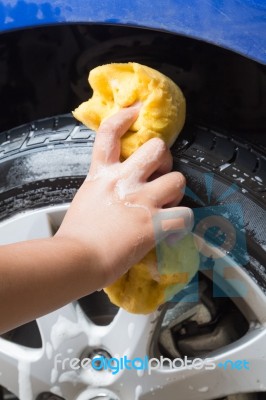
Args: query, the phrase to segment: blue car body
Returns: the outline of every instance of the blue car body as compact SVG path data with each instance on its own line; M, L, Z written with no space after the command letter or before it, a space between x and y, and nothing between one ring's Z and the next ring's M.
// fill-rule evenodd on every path
M55 24L76 23L110 24L125 25L169 32L211 43L231 50L266 65L266 0L260 0L126 0L41 0L1 0L0 5L0 28L1 32L17 29Z

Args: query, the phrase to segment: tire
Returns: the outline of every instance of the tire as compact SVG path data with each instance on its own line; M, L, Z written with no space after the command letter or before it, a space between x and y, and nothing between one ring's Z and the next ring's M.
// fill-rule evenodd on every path
M236 202L242 206L244 220L246 243L250 261L243 267L261 287L266 291L266 272L265 249L266 243L265 220L266 188L266 148L262 145L253 145L233 136L204 127L193 126L185 128L172 148L172 152L174 159L174 169L181 171L187 178L187 187L195 193L194 199L186 195L182 202L194 208L205 206L222 206L231 202ZM16 213L49 205L67 203L71 201L87 173L89 166L94 140L94 132L75 121L71 115L64 115L56 117L44 119L1 133L0 137L0 221L12 216ZM206 174L212 174L212 193L208 195L206 188ZM234 189L231 194L224 199L222 195L233 185Z
M265 253L266 245L265 216L266 194L266 150L263 144L259 147L243 141L239 138L214 130L201 127L194 127L184 131L172 150L174 161L174 168L181 171L186 177L188 188L191 194L191 188L197 197L185 196L184 202L192 207L200 207L205 206L218 207L229 206L230 213L235 214L234 204L239 204L243 219L240 229L243 231L245 244L234 250L234 255L246 271L265 292L266 288L266 257ZM208 191L206 181L208 176L212 179L211 186ZM243 249L247 256L247 261L241 260ZM235 215L231 215L231 222Z
M185 128L171 150L174 158L174 169L182 172L187 178L187 189L182 204L193 207L194 211L217 207L223 209L231 204L239 204L243 213L243 223L248 259L243 262L243 246L236 246L233 256L239 257L239 262L262 291L266 292L266 264L265 251L266 245L265 218L266 188L266 150L263 145L255 146L231 135L204 127L190 126ZM0 222L21 212L70 202L87 174L90 162L94 140L94 132L74 120L70 114L44 119L4 132L0 134ZM87 308L83 298L83 309ZM27 325L18 329L27 329ZM14 338L16 332L9 335ZM24 331L20 336L25 337ZM230 212L234 213L234 206Z

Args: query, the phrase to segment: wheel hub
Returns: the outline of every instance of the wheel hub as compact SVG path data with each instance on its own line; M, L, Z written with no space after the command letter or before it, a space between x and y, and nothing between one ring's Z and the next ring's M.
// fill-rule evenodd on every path
M95 349L88 354L88 358L93 362L94 362L95 367L97 368L96 371L100 372L104 370L104 367L102 361L101 363L101 359L105 359L109 360L112 358L111 354L107 351L103 349Z

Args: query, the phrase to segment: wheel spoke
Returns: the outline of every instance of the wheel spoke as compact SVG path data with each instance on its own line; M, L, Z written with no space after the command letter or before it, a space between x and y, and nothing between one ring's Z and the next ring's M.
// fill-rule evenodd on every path
M75 397L78 391L81 387L94 386L106 386L114 380L114 376L107 371L96 371L91 368L86 368L81 367L81 362L84 358L88 358L91 351L97 348L106 348L105 341L111 326L97 326L88 319L81 308L78 303L71 303L64 307L37 320L38 325L40 330L44 349L43 359L46 363L50 362L49 368L45 369L51 372L46 378L46 382L52 387L51 392L55 390L64 398L71 399ZM79 368L71 366L71 362L75 359L79 359Z
M50 366L49 371L51 371L49 378L49 384L60 387L60 382L66 382L68 376L71 378L78 380L78 376L75 370L71 370L70 365L70 360L73 358L81 359L81 355L88 346L88 333L89 321L87 326L86 323L86 318L77 303L72 303L36 320L40 331L43 344L44 354L43 358L47 361L50 360Z
M131 314L121 309L120 309L111 324L107 328L105 334L102 339L102 343L107 349L111 349L113 357L122 357L125 355L132 357L142 357L146 355L148 351L147 347L150 339L151 334L159 316L159 313L154 313L147 315L137 315Z
M86 326L86 319L82 311L76 303L72 303L64 307L38 319L37 322L40 332L42 340L42 348L38 349L31 349L8 341L0 337L0 384L8 389L22 400L33 400L42 391L55 391L66 399L70 399L76 396L78 388L75 384L79 383L84 385L87 383L85 377L79 374L79 371L71 369L70 364L71 358L81 358L84 349L88 347L88 326Z
M41 350L24 348L24 347L10 342L0 337L0 385L5 387L17 396L18 396L20 400L29 400L33 399L32 374L32 364L40 359L41 355Z
M70 303L65 306L37 319L37 324L40 331L41 336L43 344L47 344L49 341L52 345L54 350L58 349L63 341L81 333L81 329L78 325L77 307L77 303Z

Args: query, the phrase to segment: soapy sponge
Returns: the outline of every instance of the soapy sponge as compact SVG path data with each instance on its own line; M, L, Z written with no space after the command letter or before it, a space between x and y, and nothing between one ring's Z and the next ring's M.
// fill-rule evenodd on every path
M195 245L193 236L191 234L186 236L174 245L168 245L167 241L161 242L160 246L161 259L159 263L155 248L149 252L139 263L135 265L125 274L114 283L108 287L104 289L112 303L117 305L132 313L145 314L155 311L159 306L172 298L177 293L185 287L197 272L199 263L199 255Z
M89 78L89 83L93 90L93 96L87 101L81 104L73 113L76 118L87 126L96 131L102 121L116 112L120 109L131 105L137 101L141 102L142 106L138 117L129 130L121 139L121 154L123 159L127 158L139 147L148 140L154 137L158 137L162 139L170 146L172 145L184 125L186 106L185 99L179 87L171 80L161 73L153 69L134 62L128 63L117 63L100 66L90 71Z
M185 99L179 87L170 79L156 70L133 62L122 64L112 64L100 66L90 71L89 82L93 90L93 96L87 101L81 104L73 113L76 118L90 128L97 130L103 120L107 118L122 108L129 106L138 101L142 103L139 116L121 140L121 158L126 159L144 143L151 138L158 137L164 140L168 146L172 145L184 125L186 104ZM152 312L187 285L198 270L199 262L199 254L194 242L194 236L190 234L174 245L169 245L166 239L161 243L113 284L104 289L111 301L118 306L132 313L146 314Z

